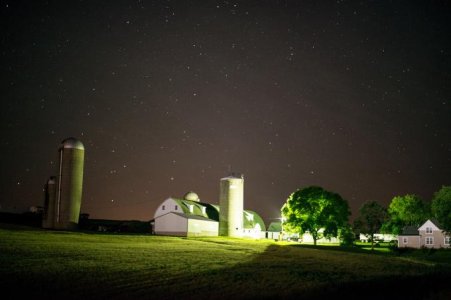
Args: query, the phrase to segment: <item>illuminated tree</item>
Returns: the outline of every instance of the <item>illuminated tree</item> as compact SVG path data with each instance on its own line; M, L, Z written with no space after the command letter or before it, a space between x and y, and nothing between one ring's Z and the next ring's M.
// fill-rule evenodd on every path
M337 237L339 229L346 227L350 213L348 203L338 194L327 191L320 187L312 186L297 191L291 194L281 209L282 215L284 218L284 230L291 232L296 232L301 234L308 232L312 235L315 246L318 239L322 237Z
M381 228L386 218L387 214L386 209L376 201L371 201L363 203L359 210L359 216L354 223L354 227L360 231L360 232L369 236L371 240L371 249L374 250L374 234L378 232Z
M422 199L415 195L407 195L403 196L397 196L393 198L388 208L388 220L383 226L383 231L388 232L395 234L400 234L405 226L411 225L414 226L418 226L422 223L428 218L429 214L429 209L427 205L422 201Z
M443 186L439 191L435 193L432 202L431 206L433 215L441 225L443 230L449 233L451 232L451 186Z

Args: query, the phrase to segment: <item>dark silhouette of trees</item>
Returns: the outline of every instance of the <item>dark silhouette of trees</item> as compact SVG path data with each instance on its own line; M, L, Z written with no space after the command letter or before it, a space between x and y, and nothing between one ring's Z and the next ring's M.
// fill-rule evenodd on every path
M354 228L366 235L370 236L371 242L371 249L374 250L374 234L380 231L381 227L386 219L387 215L386 209L376 201L368 201L361 206L359 210L359 214L358 218L354 222Z
M432 214L437 220L442 228L441 229L451 234L451 186L443 186L439 191L435 193L431 204Z

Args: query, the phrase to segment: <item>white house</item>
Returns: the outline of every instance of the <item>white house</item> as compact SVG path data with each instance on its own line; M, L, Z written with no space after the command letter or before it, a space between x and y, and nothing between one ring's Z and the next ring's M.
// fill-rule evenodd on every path
M431 248L450 248L450 244L451 236L445 233L441 228L440 224L435 220L428 219L421 227L408 226L404 228L402 233L398 237L398 248L420 248L424 247Z

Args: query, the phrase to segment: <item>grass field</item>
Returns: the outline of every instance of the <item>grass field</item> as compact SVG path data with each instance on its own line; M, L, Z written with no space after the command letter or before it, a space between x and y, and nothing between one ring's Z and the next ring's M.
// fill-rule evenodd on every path
M259 298L304 298L338 297L379 299L383 298L414 299L451 299L451 251L424 252L417 251L395 255L387 252L371 253L360 248L346 249L332 246L316 247L270 241L218 238L183 238L134 235L103 234L48 231L0 224L0 284L2 299L35 298L46 298L153 299L182 299L191 298L202 299Z

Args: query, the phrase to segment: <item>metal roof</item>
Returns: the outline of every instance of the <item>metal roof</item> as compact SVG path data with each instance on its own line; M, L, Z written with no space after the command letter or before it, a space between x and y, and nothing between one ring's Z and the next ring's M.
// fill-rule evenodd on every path
M215 222L217 221L201 216L195 215L188 215L183 213L171 212L171 213L182 217L188 219L193 219L206 221Z
M268 230L266 231L275 232L280 232L282 231L282 227L281 222L280 222L274 221L276 222L271 222L269 226L268 225Z
M66 148L67 149L74 149L85 150L84 146L81 141L77 140L76 138L70 137L61 142L60 149Z
M181 209L183 214L187 217L197 216L210 219L214 221L219 222L219 216L220 206L206 203L188 200L182 199L178 199L172 198L178 205ZM254 228L258 223L262 231L266 230L265 224L263 220L256 212L249 210L243 210L243 229L249 229ZM192 210L190 210L190 206L192 206Z

